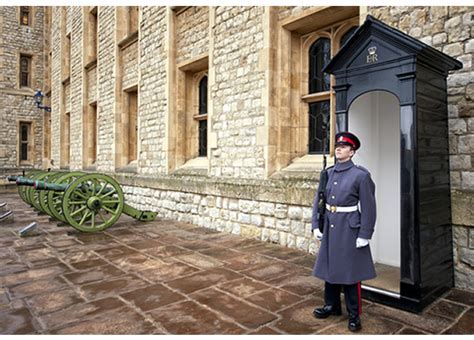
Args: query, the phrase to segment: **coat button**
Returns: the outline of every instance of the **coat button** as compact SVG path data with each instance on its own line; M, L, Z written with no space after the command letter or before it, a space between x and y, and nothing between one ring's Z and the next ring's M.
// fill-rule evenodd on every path
M334 228L334 225L332 224L329 226L332 228Z
M338 184L336 180L334 183L334 185L337 185Z
M331 196L332 199L336 199L335 198L334 194L333 196Z

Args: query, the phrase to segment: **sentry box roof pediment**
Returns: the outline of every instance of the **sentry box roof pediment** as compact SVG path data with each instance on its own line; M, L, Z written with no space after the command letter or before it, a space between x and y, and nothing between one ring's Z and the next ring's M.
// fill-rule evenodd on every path
M335 74L339 72L352 71L357 71L357 69L378 68L386 66L394 62L399 62L405 59L415 59L416 63L420 63L442 74L447 75L448 71L462 69L462 63L430 46L412 37L389 26L369 15L363 25L358 28L353 35L339 51L325 68L324 71L328 73Z

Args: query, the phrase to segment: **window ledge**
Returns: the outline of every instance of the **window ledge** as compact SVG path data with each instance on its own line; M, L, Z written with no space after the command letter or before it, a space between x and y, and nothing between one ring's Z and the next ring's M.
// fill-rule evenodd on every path
M138 171L137 160L130 162L127 166L119 168L116 169L116 172L123 173L137 173Z
M184 164L172 173L174 175L186 175L203 176L207 176L208 173L209 161L207 157L197 157L189 160Z
M89 171L93 172L97 170L97 167L95 163L93 164L83 168L84 171Z
M121 40L118 44L119 48L123 50L135 42L138 41L138 30L128 35Z
M88 71L96 67L97 65L97 58L94 58L94 59L87 63L84 67L84 68Z
M286 167L282 169L278 172L271 176L274 179L296 179L315 180L319 180L320 173L323 168L323 155L306 155L301 157L297 158L290 164ZM327 167L328 167L334 164L334 158L328 155L327 156Z

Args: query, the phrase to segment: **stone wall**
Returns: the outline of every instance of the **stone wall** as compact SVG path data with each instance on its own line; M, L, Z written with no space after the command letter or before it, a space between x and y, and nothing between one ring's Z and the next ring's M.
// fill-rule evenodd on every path
M192 6L176 16L176 35L175 39L176 43L176 62L178 65L183 62L203 54L208 53L209 49L209 40L208 36L209 22L209 7L204 7Z
M151 6L141 7L140 42L140 60L139 109L139 132L141 148L138 160L138 172L144 174L163 174L167 172L167 162L165 148L166 129L165 116L167 102L166 93L166 39L167 27L165 7Z
M217 134L217 148L211 151L210 166L210 175L218 177L251 178L263 178L265 169L264 146L257 143L257 128L263 126L265 122L262 94L265 87L265 70L261 66L261 62L264 36L263 19L264 7L220 7L216 9L215 25L213 29L214 41L214 54L215 84L209 89L213 98L214 113L210 123L213 132Z
M0 13L0 137L0 167L5 169L19 167L19 158L17 153L19 142L19 121L32 122L32 143L34 147L31 162L22 166L27 168L34 167L40 167L42 163L43 137L43 111L36 108L34 97L34 89L43 88L44 59L43 46L44 12L42 7L32 7L31 18L31 26L24 26L19 24L19 7L9 6L0 6ZM30 75L31 83L29 88L19 88L19 62L20 52L31 56L31 70Z
M74 94L82 94L84 90L83 88L84 80L83 47L83 8L78 5L73 7L68 7L68 28L70 28L71 40L71 66L70 75L71 79L66 98L66 106L70 108L65 110L70 113L70 148L74 151L70 153L70 169L81 169L83 164L82 160L83 156L83 100L84 96Z
M51 45L52 54L51 63L51 89L52 87L51 96L51 146L51 158L56 166L59 166L60 154L60 125L61 92L62 85L61 78L61 63L62 57L61 34L61 29L62 11L61 7L54 6L52 10Z
M452 209L456 287L474 288L474 147L474 72L472 68L472 61L474 53L474 7L435 6L431 7L403 7L368 7L369 14L443 52L463 62L464 68L449 75L448 80L448 101L450 140L450 157L452 200Z
M114 131L116 97L115 92L115 87L116 75L115 68L117 53L117 43L115 38L116 34L115 11L115 7L111 6L101 6L98 10L98 19L99 23L98 38L98 53L97 68L98 72L97 87L97 95L98 99L97 114L98 119L97 126L98 135L97 156L97 167L99 171L115 171L115 148L114 144L115 140Z

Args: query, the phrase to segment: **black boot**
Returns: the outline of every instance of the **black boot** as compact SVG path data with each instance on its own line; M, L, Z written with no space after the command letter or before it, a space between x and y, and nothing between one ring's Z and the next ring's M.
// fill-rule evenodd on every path
M357 332L358 331L362 328L360 319L358 315L354 315L350 314L349 316L348 329L353 332Z
M320 308L315 308L313 312L314 317L318 318L319 319L323 319L328 317L331 315L340 315L342 314L340 306L336 306L326 305L324 307Z

